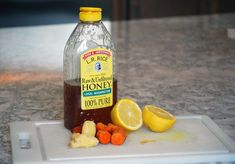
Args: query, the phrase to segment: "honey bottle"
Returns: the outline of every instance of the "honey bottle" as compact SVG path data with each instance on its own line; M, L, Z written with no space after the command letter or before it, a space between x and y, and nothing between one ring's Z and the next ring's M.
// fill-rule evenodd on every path
M110 34L102 22L102 9L94 7L81 7L80 10L79 17L80 21L70 36L66 44L64 51L64 63L63 67L64 77L64 126L70 130L76 126L81 125L86 120L92 120L97 123L98 122L107 123L111 122L111 111L117 100L117 90L116 67L115 61L116 55L115 46Z

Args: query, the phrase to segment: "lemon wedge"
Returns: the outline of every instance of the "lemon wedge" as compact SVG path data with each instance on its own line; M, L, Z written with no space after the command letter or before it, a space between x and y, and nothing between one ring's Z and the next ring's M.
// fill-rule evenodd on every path
M143 110L143 121L146 126L151 130L155 132L163 132L167 130L173 126L176 121L176 118L171 114L163 109L162 108L151 105L146 105Z
M137 103L130 99L124 98L122 99L121 99L116 103L111 112L111 116L112 122L116 125L120 126L127 130L133 131L138 129L142 126L143 122L142 117L142 111L138 105Z

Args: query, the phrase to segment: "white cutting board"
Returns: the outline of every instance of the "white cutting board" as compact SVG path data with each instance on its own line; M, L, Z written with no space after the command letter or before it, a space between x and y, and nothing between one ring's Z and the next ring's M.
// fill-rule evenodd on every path
M72 164L79 163L98 163L102 164L109 163L140 163L179 163L218 162L235 161L235 143L219 129L217 125L207 116L186 116L182 117L177 117L177 121L173 128L163 133L155 133L150 131L145 127L135 132L131 132L128 136L124 144L120 146L115 146L111 144L107 145L103 145L99 144L97 147L89 148L80 148L72 149L67 146L69 142L71 133L63 127L63 121L47 121L25 122L14 122L10 124L11 140L12 144L13 160L14 164L41 163L46 163L50 164L55 163ZM19 138L23 138L29 138L28 149L21 149Z

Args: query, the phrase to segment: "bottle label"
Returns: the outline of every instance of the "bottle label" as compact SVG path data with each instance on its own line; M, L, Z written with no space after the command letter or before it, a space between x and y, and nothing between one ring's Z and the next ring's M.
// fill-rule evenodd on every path
M113 105L113 69L112 52L104 48L95 48L97 49L92 49L82 54L80 58L81 82L81 104L82 110L88 110L100 108L108 107Z

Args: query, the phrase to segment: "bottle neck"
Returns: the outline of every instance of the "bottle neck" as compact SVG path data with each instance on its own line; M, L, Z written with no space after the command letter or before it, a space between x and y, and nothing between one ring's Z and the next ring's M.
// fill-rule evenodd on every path
M101 20L97 21L81 21L80 19L80 23L89 24L96 24L101 23Z

